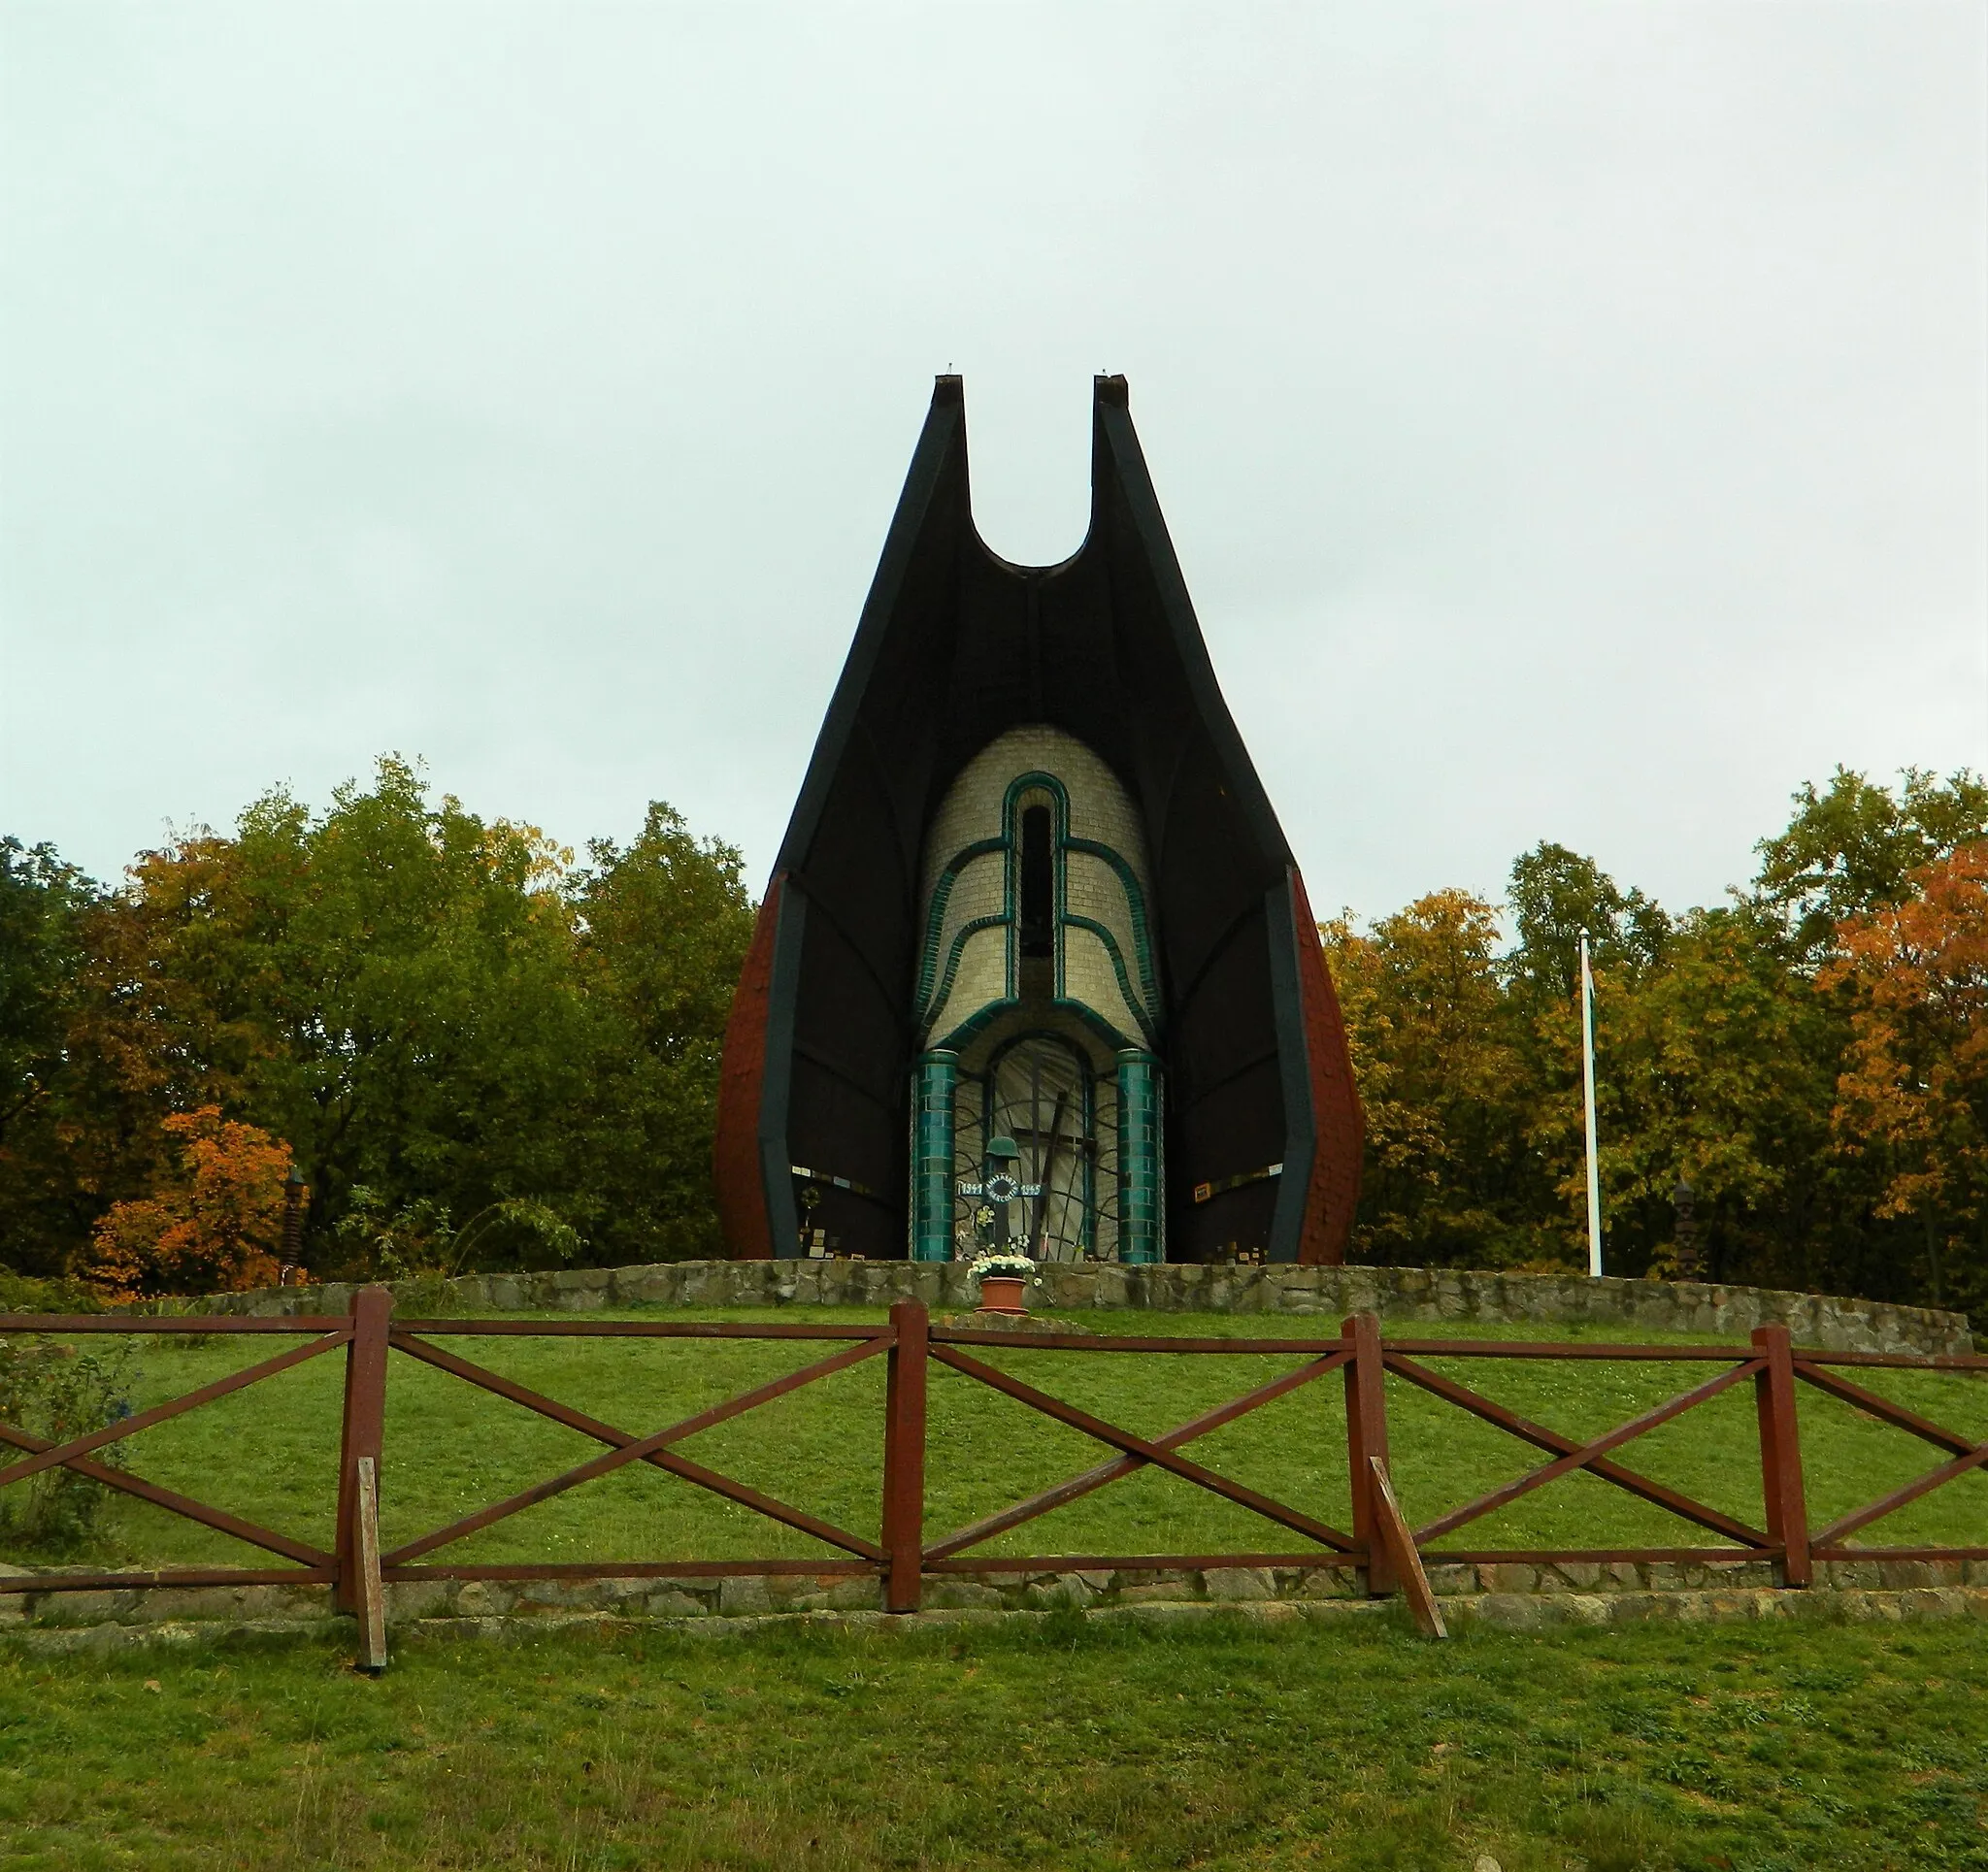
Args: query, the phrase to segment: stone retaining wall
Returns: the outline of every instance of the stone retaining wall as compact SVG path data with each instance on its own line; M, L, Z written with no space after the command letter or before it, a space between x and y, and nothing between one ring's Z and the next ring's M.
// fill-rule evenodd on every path
M1355 1568L1342 1567L965 1576L928 1583L923 1613L893 1616L880 1612L877 1582L834 1576L630 1579L522 1584L424 1582L387 1587L389 1621L399 1636L506 1638L575 1628L655 1628L714 1637L748 1634L773 1625L802 1624L860 1631L913 1630L929 1625L1003 1623L1078 1612L1088 1620L1165 1625L1228 1614L1271 1626L1399 1615L1401 1600L1367 1598ZM1776 1589L1766 1564L1436 1565L1429 1572L1452 1629L1474 1623L1518 1630L1659 1622L1703 1623L1800 1618L1868 1622L1988 1617L1988 1561L1855 1561L1818 1564L1816 1586L1800 1593ZM287 1634L349 1638L350 1624L332 1613L327 1588L244 1587L49 1594L0 1600L0 1637L54 1654L119 1650L139 1645Z
M624 1618L756 1618L775 1614L880 1611L880 1585L875 1578L824 1575L620 1577L581 1581L389 1583L385 1590L391 1622L606 1613ZM1311 1567L1105 1570L927 1576L922 1601L929 1610L1037 1611L1159 1604L1235 1605L1366 1600L1362 1572L1351 1564ZM1774 1571L1768 1562L1432 1563L1427 1568L1432 1590L1445 1599L1602 1597L1658 1601L1679 1594L1773 1592ZM248 1586L9 1594L0 1599L0 1625L48 1626L317 1619L332 1613L328 1587ZM1988 1560L1872 1560L1816 1562L1813 1593L1988 1590Z
M1741 1340L1758 1325L1785 1322L1798 1344L1828 1350L1922 1354L1971 1353L1973 1347L1967 1315L1850 1298L1717 1284L1403 1267L1249 1267L1185 1264L1044 1265L1031 1303L1052 1309L1115 1308L1318 1316L1335 1323L1349 1312L1372 1310L1396 1324L1495 1323L1524 1328L1593 1322L1637 1330L1707 1332ZM613 1306L735 1307L822 1304L883 1306L899 1298L919 1298L936 1310L969 1309L976 1298L963 1264L827 1260L679 1263L617 1268L465 1276L449 1282L389 1282L402 1305L428 1314L448 1307L585 1310ZM354 1289L329 1285L213 1297L198 1303L203 1310L226 1314L343 1313Z

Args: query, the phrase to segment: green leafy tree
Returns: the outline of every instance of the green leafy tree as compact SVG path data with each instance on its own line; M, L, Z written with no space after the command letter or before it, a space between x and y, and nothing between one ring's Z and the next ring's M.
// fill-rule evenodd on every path
M1514 1010L1499 963L1497 907L1464 891L1446 891L1429 895L1358 936L1345 917L1321 929L1346 1024L1367 1124L1367 1154L1353 1246L1358 1259L1386 1263L1517 1265L1557 1264L1566 1257L1565 1232L1525 1133L1537 1097L1522 1021Z
M91 1072L86 1047L79 1051L77 1027L85 1002L84 980L102 896L97 886L46 843L28 847L13 837L0 838L0 1253L16 1270L42 1276L60 1274L68 1249L84 1237L103 1201L125 1192L117 1180L117 1141L127 1127L102 1076Z
M304 1259L315 1268L367 1272L400 1250L419 1214L470 1219L445 1234L480 1265L540 1264L580 1255L639 1259L707 1250L716 1237L709 1175L718 1040L751 920L736 851L693 837L668 806L655 805L629 850L597 844L585 870L533 828L479 818L451 797L435 798L414 765L386 758L368 784L347 783L319 814L279 789L248 807L231 837L199 828L138 859L124 888L96 906L71 1034L99 1082L131 1106L123 1181L107 1199L139 1196L158 1178L157 1162L139 1163L167 1114L214 1106L290 1144L313 1188ZM378 1229L347 1228L363 1193Z
M590 844L591 865L575 879L580 972L593 1026L591 1227L617 1256L708 1257L722 1252L709 1169L724 1027L752 929L753 905L743 882L743 854L718 840L696 838L674 808L652 802L640 834L625 850L605 839Z
M1587 930L1592 961L1602 966L1625 965L1640 971L1660 959L1672 925L1665 911L1639 890L1622 891L1595 861L1551 841L1543 841L1512 863L1507 898L1518 941L1506 966L1508 977L1536 1002L1572 999L1578 985L1578 937Z
M1713 1278L1800 1279L1816 1262L1814 1168L1825 1147L1836 1034L1831 1013L1790 969L1755 917L1729 909L1691 911L1670 930L1659 964L1640 969L1618 963L1596 966L1597 1103L1608 1272L1623 1274L1675 1273L1676 1184L1692 1186L1705 1273ZM1549 1063L1541 1078L1557 1090L1540 1100L1530 1133L1570 1213L1585 1209L1585 1153L1579 1092L1579 1011L1571 1001L1542 1011L1535 1029Z
M1961 845L1988 837L1988 781L1963 769L1942 782L1929 772L1907 767L1896 792L1839 766L1825 790L1807 782L1794 795L1796 810L1786 830L1757 845L1762 862L1753 886L1752 900L1781 922L1794 954L1808 967L1818 966L1836 948L1838 928L1847 920L1900 905L1912 894L1912 873L1952 854Z

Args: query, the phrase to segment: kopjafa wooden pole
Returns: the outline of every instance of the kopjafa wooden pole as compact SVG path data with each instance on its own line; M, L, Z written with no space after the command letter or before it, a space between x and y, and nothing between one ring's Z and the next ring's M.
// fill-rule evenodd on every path
M383 1671L387 1660L384 1599L381 1576L378 1510L378 1466L373 1456L359 1456L355 1461L353 1554L354 1609L359 1628L359 1646L354 1667L374 1677Z
M1807 1588L1812 1578L1790 1329L1779 1322L1757 1328L1750 1336L1756 1354L1767 1362L1755 1381L1765 1512L1769 1534L1785 1549L1778 1566L1783 1587Z
M359 1614L357 1532L360 1458L372 1461L376 1484L381 1460L391 1296L382 1286L362 1287L351 1301L352 1334L348 1345L345 1387L336 1539L337 1579L336 1602L340 1610Z
M921 1602L929 1319L926 1307L916 1300L895 1302L889 1313L895 1338L888 1359L882 1517L885 1610L894 1613L918 1611Z
M1379 1320L1372 1311L1346 1317L1342 1329L1352 1354L1345 1366L1345 1408L1354 1538L1366 1559L1369 1594L1381 1597L1397 1589L1397 1571L1378 1531L1373 1491L1373 1459L1377 1459L1384 1473L1389 1463Z

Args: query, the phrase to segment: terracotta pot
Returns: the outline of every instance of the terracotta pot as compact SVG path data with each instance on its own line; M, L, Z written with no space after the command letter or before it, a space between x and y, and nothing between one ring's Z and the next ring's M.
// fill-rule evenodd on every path
M1028 1312L1023 1300L1025 1283L1022 1277L989 1275L981 1277L978 1307L983 1311L1019 1315Z

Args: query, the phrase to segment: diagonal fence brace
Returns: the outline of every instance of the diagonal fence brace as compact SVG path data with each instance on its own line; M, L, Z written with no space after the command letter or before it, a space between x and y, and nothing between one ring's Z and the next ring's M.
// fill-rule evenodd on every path
M1190 1461L1157 1442L1142 1438L965 1355L949 1345L933 1344L929 1357L1127 1455L1131 1454L1339 1552L1353 1552L1354 1541L1342 1531Z
M642 1438L409 1335L396 1331L390 1341L397 1350L611 1446L609 1453L396 1548L384 1557L384 1564L397 1566L633 1461L643 1461L862 1559L880 1562L884 1551L873 1542L676 1454L666 1447L886 1350L891 1342L885 1337L867 1338L827 1358Z

